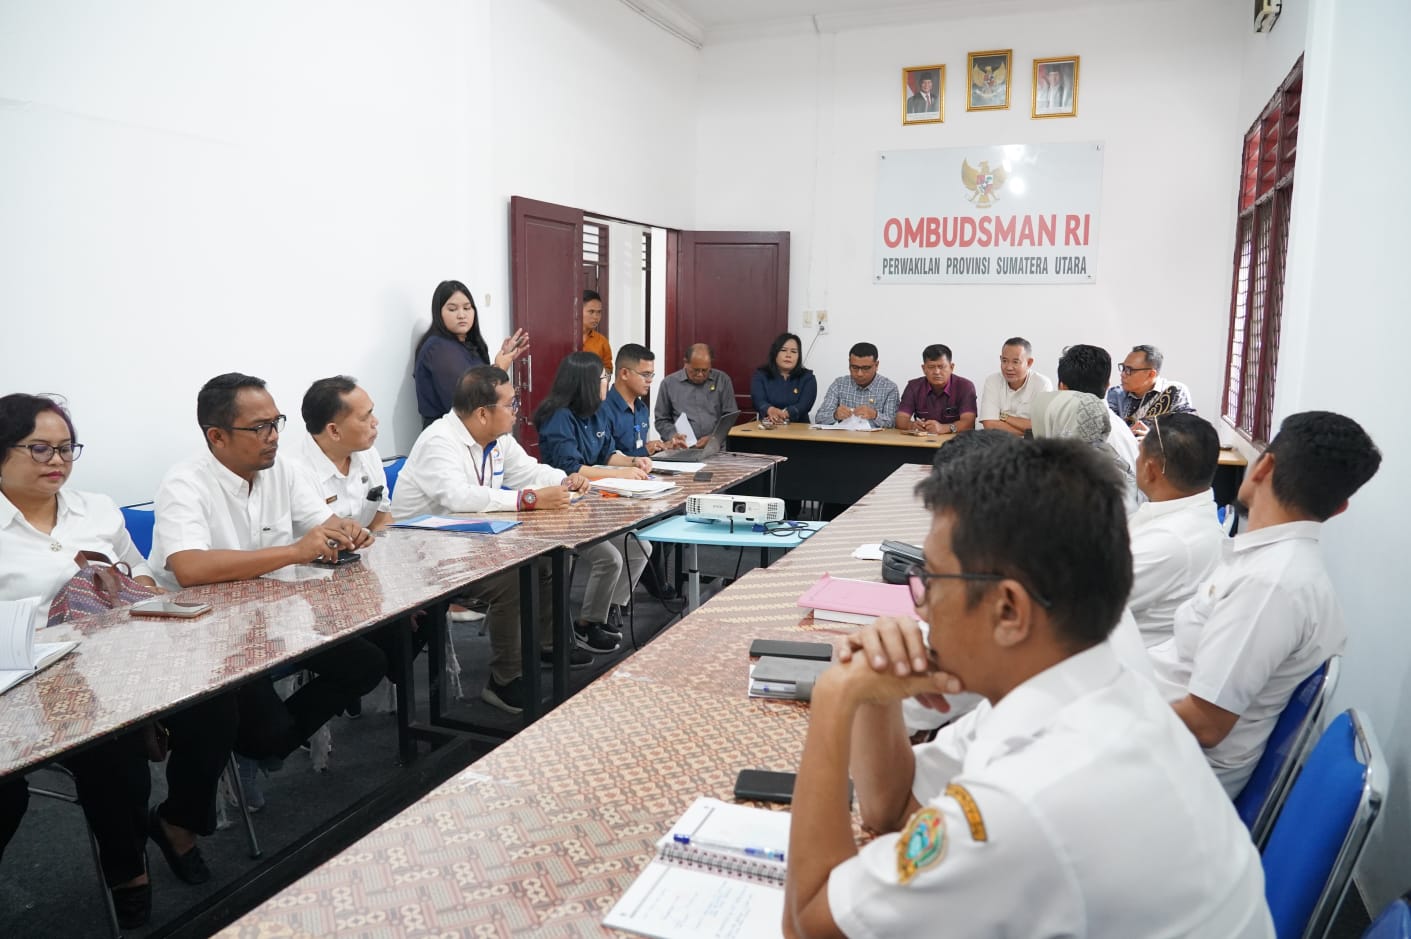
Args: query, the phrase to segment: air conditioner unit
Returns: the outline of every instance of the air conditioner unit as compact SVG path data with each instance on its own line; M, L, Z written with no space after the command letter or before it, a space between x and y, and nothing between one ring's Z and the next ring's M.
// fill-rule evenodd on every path
M1259 33L1267 33L1271 31L1281 13L1282 0L1254 0L1254 32Z

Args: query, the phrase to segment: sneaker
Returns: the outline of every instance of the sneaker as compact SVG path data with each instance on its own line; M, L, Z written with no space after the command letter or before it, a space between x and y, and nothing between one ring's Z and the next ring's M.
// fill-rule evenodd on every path
M527 701L522 676L517 676L508 683L500 684L491 677L480 695L484 702L507 713L515 715L521 714Z
M594 660L592 655L575 645L569 651L569 664L572 669L582 669L592 664ZM548 650L540 650L540 661L543 666L551 666L553 662L552 653Z
M620 636L612 634L603 629L601 624L588 623L574 625L575 640L579 648L596 653L606 653L615 651L619 648L621 641Z

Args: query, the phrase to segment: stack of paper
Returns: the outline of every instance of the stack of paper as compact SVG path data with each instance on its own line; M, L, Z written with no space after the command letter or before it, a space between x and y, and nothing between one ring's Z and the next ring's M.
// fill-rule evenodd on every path
M54 662L76 647L77 641L38 643L34 642L35 626L35 614L40 602L36 596L15 601L0 601L0 694Z
M395 523L390 527L465 533L480 533L497 534L521 524L515 520L493 520L427 515L419 515Z
M800 597L799 606L813 609L815 619L856 624L868 624L882 615L916 618L909 586L831 577L825 573L821 579Z
M629 479L610 478L591 481L592 487L602 491L632 498L654 498L677 488L676 483L653 479L639 480Z
M703 462L652 460L652 472L682 474L693 474L705 469L707 464Z

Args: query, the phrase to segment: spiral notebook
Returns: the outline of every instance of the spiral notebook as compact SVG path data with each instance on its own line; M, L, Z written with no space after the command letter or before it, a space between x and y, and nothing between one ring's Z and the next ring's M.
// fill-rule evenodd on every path
M658 939L696 939L703 936L731 939L782 935L783 895L790 814L699 797L657 844L656 856L604 919L604 925Z

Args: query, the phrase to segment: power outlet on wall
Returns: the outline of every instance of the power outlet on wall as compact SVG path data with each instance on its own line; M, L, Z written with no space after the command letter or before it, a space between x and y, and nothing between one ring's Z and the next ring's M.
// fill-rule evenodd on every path
M817 321L818 333L823 334L827 332L828 314L826 310L820 310L816 312Z
M810 310L805 310L803 313L803 326L806 328L812 328L814 325L814 311Z

